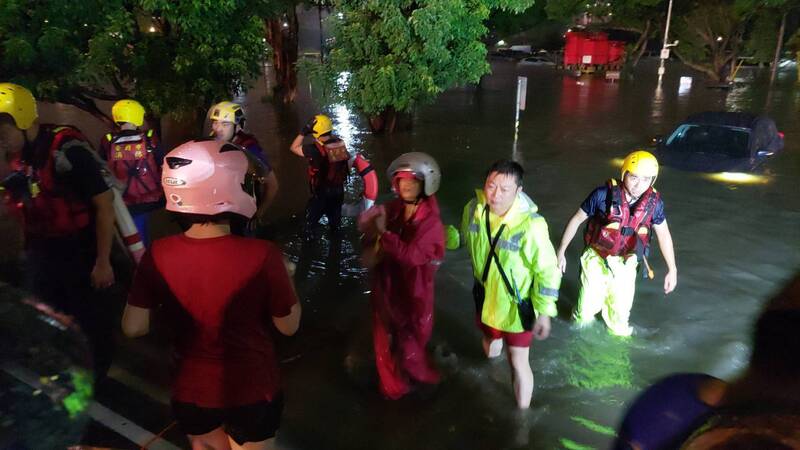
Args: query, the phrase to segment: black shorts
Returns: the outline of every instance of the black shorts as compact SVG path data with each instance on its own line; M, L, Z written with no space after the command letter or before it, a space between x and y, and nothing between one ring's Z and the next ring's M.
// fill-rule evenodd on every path
M259 442L274 437L279 428L284 404L282 394L278 394L272 401L265 401L243 406L227 408L206 408L200 407L195 404L178 402L173 400L172 405L173 413L178 424L187 435L202 435L222 427L227 435L240 445L250 442Z

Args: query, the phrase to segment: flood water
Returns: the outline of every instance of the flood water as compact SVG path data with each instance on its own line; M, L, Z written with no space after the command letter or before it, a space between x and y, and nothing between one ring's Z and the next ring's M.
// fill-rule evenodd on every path
M389 135L372 135L361 116L341 105L326 107L338 134L373 162L381 178L381 196L389 198L385 169L393 158L406 151L424 151L436 157L443 171L443 182L438 196L445 224L458 224L463 207L482 183L485 171L494 159L515 157L526 168L525 189L548 222L554 247L558 245L563 227L591 190L618 173L619 159L657 134L663 135L689 114L709 110L767 112L785 134L785 150L766 163L758 183L746 184L713 180L703 175L662 167L655 187L662 193L677 255L678 287L669 297L663 294L664 263L656 245L650 259L657 278L653 281L639 280L631 320L636 334L626 341L609 336L601 324L582 330L574 329L568 317L577 297L580 236L573 240L559 300L560 318L554 321L550 339L533 344L531 355L536 384L531 412L516 414L506 360L489 361L483 356L471 298L472 274L465 250L449 251L437 278L435 329L431 346L445 377L437 392L389 402L378 395L371 352L367 274L358 263L358 237L350 219L343 241L320 240L303 246L298 235L307 192L304 161L289 153L288 144L308 117L317 111L307 85L303 85L297 104L286 106L262 102L266 86L261 79L246 98L249 125L267 150L282 186L273 213L272 234L298 266L296 282L305 310L302 328L295 338L280 340L287 404L278 443L291 449L402 449L607 448L627 404L640 390L667 373L699 371L730 380L745 366L748 357L751 325L763 302L800 267L800 126L797 122L800 94L794 69L781 72L771 95L767 90L767 72L742 70L739 83L730 92L705 88L703 78L676 64L670 65L661 90L656 89L656 61L644 61L633 79L611 84L599 79L568 77L549 68L524 68L507 61L493 61L493 72L480 86L447 91L434 103L415 112L412 128ZM148 365L124 356L125 347L116 364L154 384L165 384L157 360L168 353L151 348ZM104 132L91 118L64 107L43 107L44 121L75 122L97 143ZM514 104L517 75L528 77L527 109L520 114L518 141L514 144ZM165 141L172 147L188 134L166 126ZM690 88L680 82L680 76L694 76ZM162 220L161 235L175 230Z

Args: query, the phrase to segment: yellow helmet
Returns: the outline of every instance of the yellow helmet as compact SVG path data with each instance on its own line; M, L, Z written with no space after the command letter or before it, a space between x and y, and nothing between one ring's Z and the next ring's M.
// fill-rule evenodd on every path
M114 122L118 124L123 123L130 123L138 127L143 126L145 110L143 106L137 101L130 99L116 101L112 108L112 115Z
M659 165L655 156L647 151L641 150L637 150L626 156L621 168L621 178L624 182L625 173L629 172L635 175L640 176L652 177L651 187L654 184L659 172Z
M11 83L0 83L0 113L7 113L12 117L17 127L22 130L26 130L30 128L33 123L38 117L36 102L31 92L27 89L19 85Z
M231 123L243 127L243 125L245 118L244 112L241 105L228 101L223 101L212 106L210 116L209 114L209 119L213 121L218 121Z
M312 134L314 138L318 138L322 135L332 132L332 121L328 116L319 114L314 117L314 123L312 129Z

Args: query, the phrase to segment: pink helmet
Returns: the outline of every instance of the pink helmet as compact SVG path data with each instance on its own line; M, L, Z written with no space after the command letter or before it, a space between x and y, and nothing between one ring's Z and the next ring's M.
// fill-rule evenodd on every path
M229 212L251 218L257 210L257 194L260 190L256 184L263 181L258 172L258 166L253 164L246 150L235 144L210 140L196 140L182 144L168 153L165 158L162 173L162 183L167 201L166 210L182 213L212 215Z

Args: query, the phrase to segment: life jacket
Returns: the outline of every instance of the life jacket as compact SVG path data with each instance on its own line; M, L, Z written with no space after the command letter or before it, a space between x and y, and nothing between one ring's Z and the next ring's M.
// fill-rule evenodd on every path
M124 133L115 135L106 134L108 149L106 157L112 174L121 182L123 187L122 191L123 199L126 205L132 205L156 202L160 201L164 195L161 186L161 169L156 160L156 148L153 130L133 134Z
M607 208L605 214L596 214L589 219L584 236L585 244L592 247L601 257L616 256L635 254L640 258L648 254L653 212L660 199L660 194L651 187L644 192L632 210L625 196L623 188L617 180L612 179L608 181Z
M316 193L321 187L336 188L342 187L346 181L349 170L350 153L348 152L345 144L342 140L335 137L332 137L324 142L316 140L314 143L322 158L309 158L308 172L312 193Z
M25 162L23 168L27 177L28 188L25 198L17 203L23 210L25 235L29 237L42 238L64 237L72 235L87 227L91 223L90 205L87 201L80 198L72 188L56 176L58 160L66 157L61 146L71 140L88 142L81 132L75 128L67 126L51 127L43 126L40 132L52 134L44 165L39 169Z
M253 156L267 166L269 166L266 156L263 150L255 136L244 132L240 130L233 137L231 142L244 148Z

